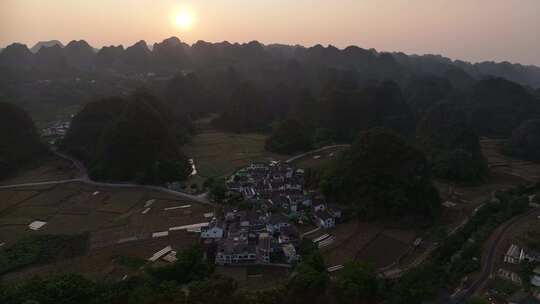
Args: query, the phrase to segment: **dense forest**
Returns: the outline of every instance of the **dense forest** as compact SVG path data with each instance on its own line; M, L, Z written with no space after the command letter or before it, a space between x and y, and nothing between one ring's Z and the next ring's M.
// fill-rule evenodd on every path
M186 127L181 119L177 119L170 108L148 92L139 91L127 97L112 97L88 103L82 111L73 119L72 126L61 144L61 148L81 159L87 166L91 177L98 179L122 181L131 180L147 183L161 183L181 180L187 177L192 170L180 149L181 144L185 142L187 132Z
M292 154L335 143L350 143L351 147L317 172L307 172L328 199L352 207L363 219L396 220L422 224L433 220L440 212L440 197L432 182L433 177L468 183L482 182L490 175L478 141L480 137L509 138L504 151L518 158L540 161L540 68L492 62L473 64L431 55L420 56L381 52L354 47L347 48L264 45L257 42L242 44L198 42L191 46L173 37L149 47L143 40L129 47L109 46L96 51L86 41L73 41L64 46L54 41L40 44L31 50L23 44L11 44L0 55L0 178L46 153L32 120L19 106L37 116L48 108L81 107L59 148L82 160L93 179L158 184L185 179L191 170L181 146L190 140L195 119L213 114L213 126L228 132L261 132L268 135L265 148L272 152ZM294 269L289 281L278 289L253 293L240 290L234 281L217 276L197 248L179 253L179 261L164 268L149 268L140 276L116 283L93 282L79 276L62 276L32 280L11 286L0 285L0 303L201 303L323 303L327 302L352 303L366 302L411 303L433 296L441 287L449 285L477 267L478 249L462 240L487 238L482 234L525 209L523 193L510 193L500 195L498 202L488 202L463 229L443 243L435 253L435 259L410 272L391 286L377 278L371 265L350 262L336 280L330 280L319 252L312 244L302 244L300 251L303 259Z
M326 169L321 178L321 190L328 196L343 204L353 205L361 216L368 218L400 218L407 216L414 218L432 219L438 212L440 208L440 200L438 192L431 182L430 168L423 152L408 143L396 133L382 128L376 128L359 134L349 150L342 155Z
M506 147L506 151L510 154L516 157L536 161L540 161L540 118L535 120L529 120L524 122L517 128L512 132L512 135Z
M325 303L339 299L341 303L358 303L365 300L373 301L384 298L383 288L384 282L376 276L375 270L371 265L357 262L353 262L346 265L342 276L334 282L330 281L321 255L315 244L306 239L300 246L304 260L295 266L294 273L287 283L270 289L258 290L241 289L234 279L214 274L214 265L205 260L201 248L195 247L179 252L178 261L173 264L159 267L148 266L138 275L119 282L101 281L94 282L79 275L66 274L43 278L37 277L20 283L0 285L0 302L5 304L28 303L55 304L59 303L102 304L128 303L135 304L166 303L189 304L221 304L308 303L312 304Z
M485 108L480 105L492 97L488 94L493 86L500 89L492 95L501 99L518 97L524 100L518 108L510 112L520 119L527 106L528 95L538 94L534 90L540 88L540 68L506 63L484 63L472 64L431 55L420 56L381 52L352 46L344 49L318 45L311 47L280 45L276 44L264 45L255 41L242 44L225 42L211 43L202 41L189 45L174 36L152 46L142 41L128 47L118 46L107 46L97 50L84 41L71 41L66 46L52 41L42 43L30 49L23 44L15 43L5 48L0 54L0 100L19 104L36 116L54 117L52 108L78 106L98 98L125 94L140 86L152 87L162 94L162 99L181 103L187 112L197 115L209 111L225 111L232 105L241 105L241 101L230 102L230 96L248 81L262 94L269 98L253 109L265 108L265 102L283 105L282 111L286 112L291 104L290 100L306 89L315 99L324 96L332 99L332 91L327 89L331 83L347 82L353 86L365 87L371 81L380 82L388 80L395 82L401 89L405 99L416 113L421 113L434 102L456 95L456 91L465 92L459 100L466 106L475 103L474 119L478 126L482 126L486 118L482 119ZM477 86L476 82L489 77L499 77L506 80ZM509 132L508 127L518 127L512 123L503 127ZM496 111L504 109L502 104ZM492 119L499 119L499 114Z
M487 75L505 78L518 83L536 88L540 86L540 68L533 66L525 66L517 64L488 62L473 64L458 60L454 61L438 55L408 55L400 53L379 52L373 49L365 49L355 46L339 49L331 45L327 46L317 45L310 47L276 44L264 45L256 41L241 44L226 42L212 43L200 41L190 45L175 37L172 37L150 46L144 41L140 41L129 47L120 46L106 46L96 50L84 40L72 41L65 46L57 41L40 42L30 49L25 44L13 43L0 52L0 66L17 69L31 69L54 76L67 75L77 70L82 71L111 70L123 72L143 72L166 73L178 71L178 69L195 70L202 68L214 69L223 66L232 65L244 70L262 67L257 76L262 80L266 78L285 82L306 81L305 73L328 67L361 71L364 79L383 79L404 80L413 75L436 75L451 79L466 74L477 79Z
M508 138L514 134L514 147L520 140L522 148L514 149L514 156L531 158L521 150L534 146L524 143L524 137L519 128L524 121L540 119L540 100L537 89L531 88L534 68L502 64L507 72L515 68L510 77L499 71L496 64L468 64L435 56L408 56L397 53L385 53L351 47L342 50L318 45L310 48L276 45L263 45L257 42L241 44L198 42L190 46L173 37L149 47L143 40L125 49L121 46L104 47L97 52L85 41L73 41L64 46L53 41L30 50L22 44L13 44L0 53L0 100L18 104L38 116L52 108L65 109L73 105L81 106L96 100L101 101L88 106L85 111L96 108L99 103L106 113L99 116L116 116L124 112L123 102L109 96L125 96L141 87L149 88L160 102L159 108L167 107L154 119L172 126L181 145L188 140L193 120L209 114L218 114L213 123L216 127L231 132L263 132L270 135L265 146L268 150L280 153L294 153L334 143L352 143L360 132L379 127L391 129L425 153L430 167L435 177L464 182L478 182L486 177L486 165L479 148L478 138L483 136ZM120 142L122 135L97 136L96 145L75 145L75 149L89 165L101 152L92 151L108 145L105 140ZM91 173L124 179L119 172L102 172L101 166L92 166ZM105 118L95 133L100 134L111 123L120 128L120 124ZM137 174L142 180L149 176L149 168L139 169ZM129 117L140 115L134 106ZM74 142L75 131L65 142ZM137 126L124 126L129 129Z
M443 102L432 106L419 122L416 133L419 144L427 154L431 164L433 173L438 177L453 180L472 182L480 182L487 174L487 163L482 154L478 137L471 125L468 122L464 112L457 105Z
M0 178L4 178L9 175L14 173L19 168L37 161L44 156L47 152L45 145L41 143L39 135L30 116L22 109L14 105L8 103L0 102Z
M466 224L453 235L442 238L440 245L423 264L407 272L398 280L386 280L379 277L373 265L356 261L345 264L343 269L331 280L326 268L323 258L316 244L307 238L302 241L298 251L303 260L293 266L288 280L272 288L261 290L240 288L234 279L218 275L213 264L204 258L203 249L196 247L177 252L177 262L163 266L145 265L138 274L117 282L106 280L93 281L79 275L66 274L44 277L35 277L29 280L16 282L0 282L0 302L8 304L30 303L53 304L63 303L98 304L130 303L135 304L165 303L192 304L259 304L282 303L289 304L304 303L308 304L331 303L365 303L414 304L434 301L443 291L458 285L463 277L479 269L482 244L499 225L528 210L528 196L540 190L540 184L528 187L517 187L495 193L496 199L488 199ZM13 253L12 258L20 260L22 255ZM371 133L384 133L390 137L389 131L379 131Z

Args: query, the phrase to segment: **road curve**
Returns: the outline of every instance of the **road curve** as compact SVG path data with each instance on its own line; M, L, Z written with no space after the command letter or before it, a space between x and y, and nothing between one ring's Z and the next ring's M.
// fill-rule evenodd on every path
M467 289L454 296L455 302L460 303L475 294L486 282L490 277L493 270L495 256L496 250L505 234L514 224L523 218L528 216L536 211L536 209L532 209L527 212L521 215L517 216L506 222L500 226L496 229L495 233L497 233L494 240L491 245L487 250L487 254L483 254L486 258L482 264L482 268L481 273L477 280L471 284L471 286Z
M53 151L56 155L71 162L79 171L78 177L71 179L47 181L43 182L25 183L10 185L0 186L0 189L11 189L24 187L50 185L65 184L67 183L78 182L95 186L115 188L139 188L158 191L167 193L204 204L214 205L208 198L207 192L199 195L194 195L160 186L144 185L128 183L116 183L100 182L91 180L89 176L86 168L82 162L76 159L71 156L61 152L54 150ZM291 157L285 162L289 163L313 153L321 152L330 149L338 147L348 147L348 144L342 144L338 145L327 146Z
M306 156L310 154L321 152L329 149L341 147L348 147L351 145L349 144L336 144L338 145L333 145L321 147L321 148L303 153L296 155L284 161L287 163L290 163L295 161Z
M73 165L79 170L79 175L77 178L60 180L47 181L43 182L25 183L10 185L0 186L0 189L11 189L25 187L49 185L67 184L68 183L78 182L99 187L120 188L139 188L163 192L167 193L203 204L214 205L207 197L206 193L198 195L194 195L170 189L165 187L148 185L144 185L128 183L112 183L92 181L89 177L86 168L81 162L66 154L57 151L53 151L56 155L73 163Z

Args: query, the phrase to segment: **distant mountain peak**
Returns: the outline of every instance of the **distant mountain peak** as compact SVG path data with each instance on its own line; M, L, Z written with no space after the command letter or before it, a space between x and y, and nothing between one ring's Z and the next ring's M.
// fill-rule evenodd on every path
M94 49L84 40L72 40L64 47L67 48L72 48L89 49Z
M47 41L40 41L35 44L30 50L32 53L36 53L43 47L50 47L56 45L60 46L62 48L65 46L58 40L49 40Z

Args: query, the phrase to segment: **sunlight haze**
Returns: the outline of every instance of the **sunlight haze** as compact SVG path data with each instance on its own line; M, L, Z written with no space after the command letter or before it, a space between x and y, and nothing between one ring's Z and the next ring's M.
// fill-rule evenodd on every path
M534 0L389 0L385 1L355 0L331 1L327 0L269 1L236 0L232 1L218 0L183 1L161 0L157 1L143 0L90 1L70 0L1 0L0 5L0 48L15 42L22 42L31 46L41 40L58 39L65 43L74 40L85 39L94 47L122 44L126 46L144 38L150 45L173 35L188 43L193 43L199 40L214 42L226 40L233 42L245 42L256 40L265 43L301 44L309 47L318 43L343 47L354 45L386 51L400 51L419 54L432 53L472 61L488 60L518 62L526 64L540 64L540 27L537 22L540 11L540 1ZM177 11L188 6L188 11Z

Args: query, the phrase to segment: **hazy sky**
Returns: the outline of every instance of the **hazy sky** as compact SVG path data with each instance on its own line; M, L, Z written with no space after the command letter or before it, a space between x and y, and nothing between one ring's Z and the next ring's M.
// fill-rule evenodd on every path
M419 54L432 53L473 61L491 60L516 62L540 65L540 0L287 0L199 0L185 1L163 0L0 0L0 47L16 41L26 43L30 47L38 40L58 39L65 43L75 39L84 39L95 47L113 44L129 45L142 39L152 43L174 35L191 44L197 40L243 42L257 40L264 43L275 43L299 44L310 46L319 43L342 47L353 45L387 51L400 51ZM190 30L177 28L174 21L177 12L187 8L196 19Z

